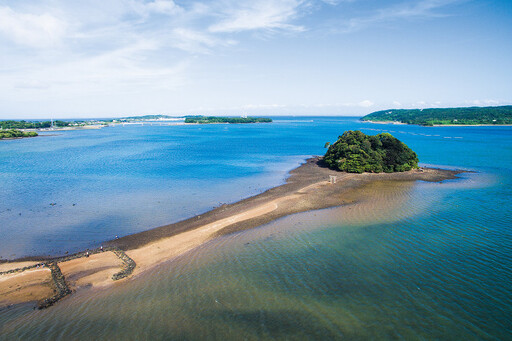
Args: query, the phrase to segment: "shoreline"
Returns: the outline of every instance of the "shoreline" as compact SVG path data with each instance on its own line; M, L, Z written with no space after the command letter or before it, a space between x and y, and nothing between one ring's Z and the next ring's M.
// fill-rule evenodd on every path
M383 124L404 125L412 125L424 127L511 127L512 125L510 124L473 124L475 125L467 124L436 124L429 126L417 124L410 124L397 121L377 121L366 120L360 122L366 122L376 124Z
M4 138L0 138L0 141L5 140L16 140L30 138L40 137L38 136L24 136L22 137L18 137Z
M44 258L40 257L27 257L0 263L0 307L19 303L49 300L48 292L57 293L56 281L52 282L55 271L61 272L58 285L67 285L69 293L84 287L106 287L115 284L117 279L133 277L200 246L214 237L246 229L254 228L291 214L356 203L364 199L360 189L367 184L384 181L422 181L437 182L456 178L463 171L426 168L400 173L373 173L353 174L334 171L321 165L321 158L310 158L303 164L290 172L285 183L254 196L231 204L226 204L200 215L172 224L166 225L103 243L105 248L81 252L65 257ZM336 183L329 182L329 175L336 175ZM12 269L26 267L29 269L18 271ZM39 268L37 264L47 264ZM50 265L56 269L49 271ZM125 275L118 278L120 272Z

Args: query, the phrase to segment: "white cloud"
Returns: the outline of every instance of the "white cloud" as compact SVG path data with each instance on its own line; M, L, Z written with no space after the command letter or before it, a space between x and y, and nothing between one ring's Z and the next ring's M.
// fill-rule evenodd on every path
M238 108L246 110L251 109L271 109L282 108L286 108L287 106L283 104L247 104L240 107Z
M497 100L491 99L480 100L476 99L478 100L474 100L467 102L468 104L478 106L494 106L498 105L503 104L503 103Z
M156 0L153 2L147 3L146 5L149 10L154 12L172 15L181 12L182 9L172 1L168 0Z
M305 4L305 1L295 0L272 1L270 0L258 0L256 1L238 3L234 7L232 3L221 15L222 20L210 26L209 29L212 32L237 32L251 30L258 30L262 29L269 30L274 30L278 29L282 30L299 31L306 29L302 26L290 24L290 21L298 16L298 11L301 5Z
M466 0L421 0L419 1L407 1L395 6L384 8L379 10L374 14L369 16L352 18L345 23L341 31L347 33L357 31L366 27L383 22L401 19L407 19L423 17L435 17L444 16L444 14L439 14L436 10L458 2L464 1Z
M60 43L66 32L67 25L66 22L50 14L46 13L39 14L23 13L17 12L8 7L0 7L0 34L6 38L20 45L42 48L52 47Z
M128 93L135 91L139 92L165 88L175 88L185 82L183 75L188 66L187 60L165 65L154 65L145 62L145 56L149 53L158 51L158 43L146 40L141 40L129 46L99 54L94 56L81 58L67 62L59 62L48 64L35 64L25 69L23 73L17 72L4 73L0 85L0 91L5 92L13 84L18 93L29 94L31 99L43 98L48 94L53 95L58 93L59 97L92 95L100 93L105 94L122 91Z
M357 104L361 107L367 108L372 106L375 104L372 101L368 100L364 100L360 102Z
M173 29L171 34L172 40L170 43L173 47L189 52L194 53L209 53L213 47L218 46L227 46L236 44L236 41L232 40L223 40L219 39L212 35L189 29L183 28L177 28Z
M138 14L146 16L155 13L169 15L175 15L183 12L183 9L179 6L172 0L156 0L149 2L142 2L134 0L131 0L131 6Z

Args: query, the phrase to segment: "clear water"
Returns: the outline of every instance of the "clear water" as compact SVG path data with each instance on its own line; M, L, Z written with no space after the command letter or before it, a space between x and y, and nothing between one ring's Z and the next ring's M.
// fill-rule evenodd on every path
M451 127L433 128L362 123L352 118L286 118L269 125L231 126L121 127L96 131L70 132L57 136L0 143L2 220L7 222L0 245L4 258L12 254L31 254L40 248L50 253L56 239L47 238L47 234L72 237L58 239L62 246L77 248L99 242L115 234L125 234L172 221L209 209L221 202L234 201L282 182L286 173L309 155L322 153L325 141L333 141L346 129L360 129L367 133L391 132L418 152L422 163L475 170L479 173L465 174L462 179L439 184L407 183L396 186L376 185L365 190L381 199L355 207L343 207L297 214L251 230L220 237L192 252L111 289L80 291L46 311L33 311L28 304L0 311L0 339L249 339L510 339L512 327L512 201L512 127ZM24 209L21 216L4 212L9 209ZM34 235L38 236L31 243L17 241ZM76 223L65 224L70 214ZM45 207L54 200L58 205ZM44 224L30 224L41 219ZM18 246L4 253L14 243Z

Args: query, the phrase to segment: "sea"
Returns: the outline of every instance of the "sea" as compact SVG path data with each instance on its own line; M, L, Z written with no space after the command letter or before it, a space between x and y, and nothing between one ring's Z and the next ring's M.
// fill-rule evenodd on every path
M106 289L83 288L46 310L34 310L34 304L23 304L0 309L0 340L79 340L102 339L144 340L387 340L512 340L512 127L429 127L361 122L357 117L274 117L271 124L160 125L155 124L116 126L93 130L43 132L36 138L0 141L0 259L56 255L100 246L108 240L188 218L223 204L249 197L285 182L289 172L314 155L325 154L325 142L333 142L346 130L360 130L366 134L391 133L417 152L422 166L467 170L457 179L439 183L413 182L367 185L368 200L362 203L291 215L259 227L215 238L199 248L163 264L150 271Z

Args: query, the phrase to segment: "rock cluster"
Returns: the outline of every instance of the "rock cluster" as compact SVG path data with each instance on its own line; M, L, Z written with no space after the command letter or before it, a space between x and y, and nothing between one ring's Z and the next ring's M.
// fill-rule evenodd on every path
M47 263L47 265L51 270L51 274L56 293L55 295L42 301L38 305L38 309L43 309L48 307L52 305L58 301L62 298L72 293L72 292L67 285L64 276L61 271L56 262Z
M118 280L127 277L132 273L136 266L135 261L128 256L125 252L118 248L114 247L101 247L96 249L88 250L70 255L56 258L43 262L21 268L11 269L6 271L0 272L0 275L17 273L40 267L46 267L50 269L55 295L38 303L38 308L43 309L52 305L64 297L72 293L67 284L64 276L59 268L58 263L66 262L72 260L80 258L88 257L91 255L104 252L113 252L116 256L122 260L123 264L122 270L112 276L112 280Z
M113 280L118 280L124 278L128 276L132 273L136 266L136 265L135 261L128 256L127 256L125 252L119 249L114 249L113 247L112 252L118 256L124 263L124 268L119 272L114 274L112 277Z

